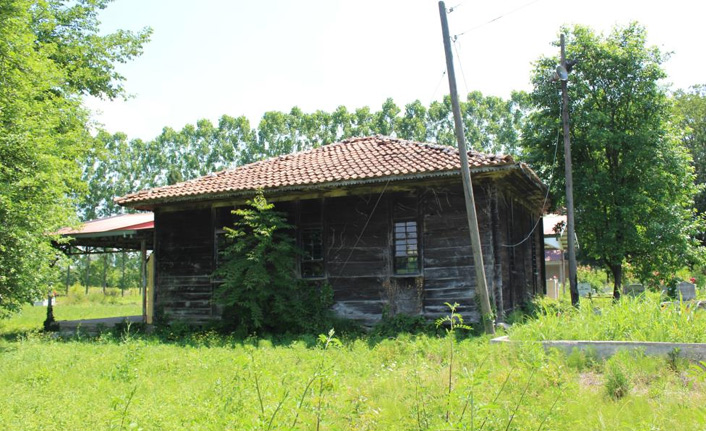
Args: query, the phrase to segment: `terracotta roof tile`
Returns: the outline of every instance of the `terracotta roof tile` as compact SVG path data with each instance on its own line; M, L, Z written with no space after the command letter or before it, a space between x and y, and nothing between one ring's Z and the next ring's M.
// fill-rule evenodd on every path
M275 189L289 187L319 185L334 185L341 182L383 179L388 176L413 176L456 171L460 169L460 159L456 148L434 144L417 142L388 137L375 136L373 137L353 138L300 153L285 155L214 173L195 179L171 185L144 190L115 199L118 204L128 206L152 205L197 196L206 199L210 196L264 189ZM469 151L469 164L471 169L476 168L501 166L515 163L510 156L496 156Z

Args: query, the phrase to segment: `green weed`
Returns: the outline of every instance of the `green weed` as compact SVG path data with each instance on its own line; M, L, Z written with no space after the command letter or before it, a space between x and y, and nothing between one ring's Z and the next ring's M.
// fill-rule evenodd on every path
M450 336L402 335L394 338L364 337L335 341L338 331L319 336L239 339L209 331L193 332L173 341L164 335L138 333L131 328L125 334L107 333L95 338L56 339L37 331L25 332L15 338L0 338L0 429L45 430L193 429L206 430L323 430L516 430L701 429L706 423L706 414L701 407L706 403L706 371L677 359L675 372L665 359L636 354L619 354L606 363L589 354L549 352L535 346L490 345L486 337L453 337L453 361L450 365ZM452 363L452 385L449 397L449 367ZM624 393L616 400L610 394Z
M600 340L684 342L689 343L706 342L706 310L693 307L688 303L662 304L659 293L648 292L636 298L625 296L616 302L606 301L600 303L587 299L582 301L579 309L572 307L569 303L543 298L535 300L534 315L523 324L514 326L510 331L510 337L517 340Z
M446 303L449 309L449 314L437 320L436 323L437 328L443 327L446 332L446 337L448 340L449 346L448 355L448 383L446 421L449 422L450 416L450 403L453 384L453 368L455 339L457 330L463 330L470 331L471 327L465 324L462 315L456 312L459 305L458 303L450 304L451 303Z
M614 361L610 361L606 364L605 375L605 389L608 396L614 400L619 400L627 395L630 390L630 380L621 364Z

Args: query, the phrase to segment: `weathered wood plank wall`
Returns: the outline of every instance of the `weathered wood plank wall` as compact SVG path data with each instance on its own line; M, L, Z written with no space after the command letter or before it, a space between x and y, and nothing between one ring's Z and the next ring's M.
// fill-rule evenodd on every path
M438 184L369 195L356 195L277 203L276 208L287 213L289 222L298 227L321 226L323 234L325 275L320 279L331 284L334 292L334 309L339 315L369 324L379 320L384 312L420 313L433 319L449 312L445 303L458 302L465 318L475 322L480 318L475 298L475 275L461 184ZM218 257L217 235L224 225L232 225L231 206L156 213L156 307L171 320L183 320L200 323L220 316L212 298L214 285L212 276ZM537 219L515 196L488 180L474 187L486 274L492 299L500 320L541 288L541 229L523 242ZM394 221L418 221L420 270L418 274L395 275L393 261Z
M334 291L334 309L340 316L365 321L379 320L383 310L383 283L390 273L391 259L388 206L389 199L385 196L366 195L368 196L351 196L325 200L325 218L324 235L326 276Z
M213 318L212 307L212 293L211 275L213 271L213 230L211 210L202 210L171 212L155 212L155 256L156 260L155 273L155 307L157 318L162 317L170 321L175 320L203 323Z

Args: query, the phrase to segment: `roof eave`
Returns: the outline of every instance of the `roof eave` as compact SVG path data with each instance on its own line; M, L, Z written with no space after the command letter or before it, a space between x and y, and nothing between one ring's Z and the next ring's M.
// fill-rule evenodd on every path
M401 175L383 176L379 177L310 184L300 184L289 186L262 189L265 194L295 191L305 191L335 188L349 186L356 186L394 181L398 181L455 176L461 174L459 169L428 172ZM114 201L119 205L144 210L152 210L156 207L169 204L242 197L253 194L259 189L243 189L217 193L186 195L154 199L147 199L128 202L118 200ZM500 165L475 167L470 169L471 174L518 169L531 179L533 179L527 171L531 172L524 163L509 163ZM544 187L540 180L540 186Z

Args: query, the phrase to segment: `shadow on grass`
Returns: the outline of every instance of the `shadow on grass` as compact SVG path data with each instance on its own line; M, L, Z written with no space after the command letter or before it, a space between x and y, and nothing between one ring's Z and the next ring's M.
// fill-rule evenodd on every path
M147 325L143 323L120 323L110 328L100 328L94 333L82 332L80 326L75 333L65 332L48 332L38 329L19 329L0 333L0 340L12 343L32 340L71 343L120 343L130 340L141 340L149 344L159 344L194 347L217 347L221 348L265 345L277 347L286 347L295 344L303 344L308 348L316 348L319 344L319 335L327 333L332 327L335 331L335 336L346 344L362 340L372 348L386 340L397 338L401 335L435 337L442 337L445 333L443 328L437 328L433 321L429 321L420 316L404 316L398 315L391 319L384 319L376 325L370 328L363 327L353 321L337 319L319 331L309 333L261 334L255 333L245 336L223 329L222 325L216 324L194 327L182 322L176 322L169 325ZM473 331L466 333L457 333L457 338L472 338L478 334Z

